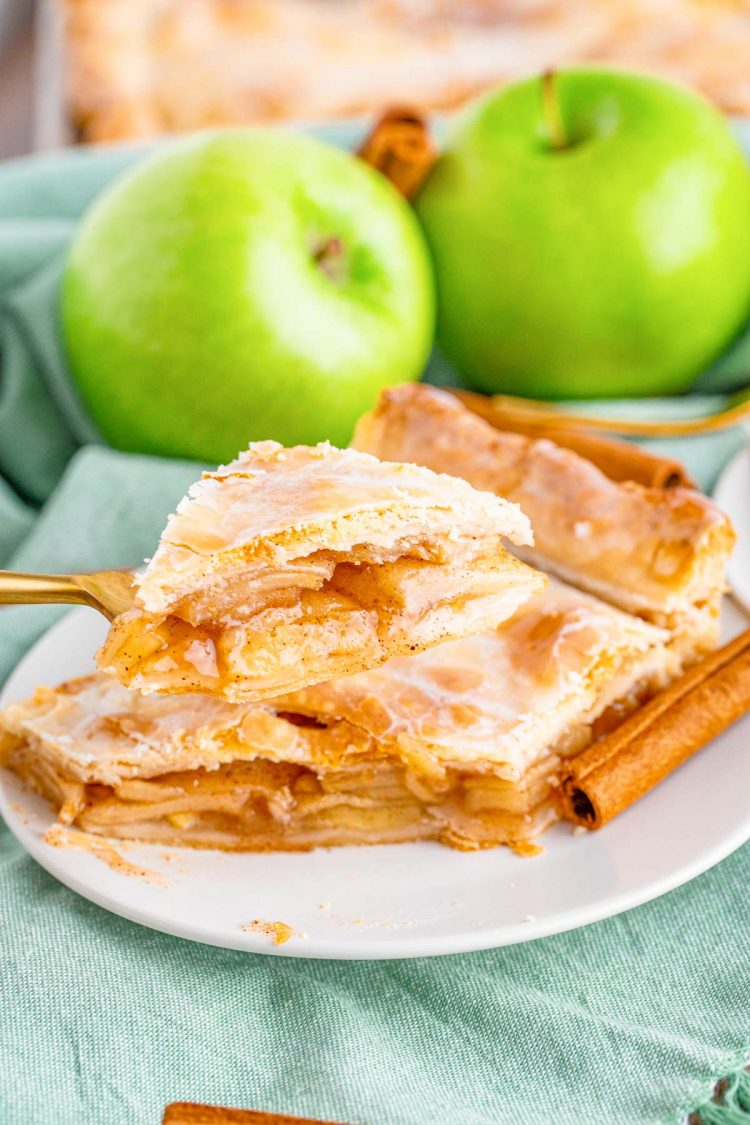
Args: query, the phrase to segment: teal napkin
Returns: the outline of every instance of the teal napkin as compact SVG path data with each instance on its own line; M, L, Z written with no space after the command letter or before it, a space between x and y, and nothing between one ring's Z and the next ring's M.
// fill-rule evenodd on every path
M0 959L4 982L0 1045L6 1064L0 1071L0 1121L9 1125L157 1123L168 1100L205 1101L381 1125L429 1122L466 1125L589 1125L676 1122L700 1105L704 1125L750 1122L750 1090L743 1064L750 1042L748 954L750 848L741 849L711 872L649 905L584 929L521 946L469 955L384 963L304 962L212 949L148 931L109 914L53 881L1 830L0 835ZM167 515L201 467L114 452L101 444L66 375L56 324L56 292L65 248L80 211L112 176L142 154L134 149L100 153L78 152L5 165L0 177L0 565L16 569L67 570L135 564L150 552ZM0 612L0 681L62 610L35 606ZM736 432L679 446L691 472L707 487L744 436ZM714 396L617 407L647 413L697 411L724 400ZM708 1101L714 1079L731 1079L722 1107ZM735 387L746 369L737 359L734 377L720 376L720 393Z

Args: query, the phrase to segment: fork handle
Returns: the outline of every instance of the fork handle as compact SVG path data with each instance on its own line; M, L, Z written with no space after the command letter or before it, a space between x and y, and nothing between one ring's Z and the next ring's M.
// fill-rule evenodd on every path
M0 604L43 604L58 603L92 605L91 596L69 576L59 575L31 574L18 572L0 571Z

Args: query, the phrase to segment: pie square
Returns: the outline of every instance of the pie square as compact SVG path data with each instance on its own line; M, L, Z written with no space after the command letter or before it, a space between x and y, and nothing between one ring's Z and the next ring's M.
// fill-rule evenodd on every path
M671 645L680 648L687 663L718 643L720 604L726 589L726 566L736 538L730 521L710 499L690 487L650 488L634 482L610 480L594 463L548 439L499 430L463 406L454 395L429 386L404 384L382 392L375 409L359 421L352 445L386 460L410 461L442 473L448 470L480 489L490 491L518 503L533 525L535 542L517 549L527 561L625 610L669 630Z
M141 138L220 126L355 117L394 105L410 105L423 110L456 108L477 93L525 75L595 59L600 63L655 73L699 89L726 112L740 116L750 111L750 95L746 78L750 20L743 2L707 3L703 0L663 0L658 5L640 0L575 0L368 0L57 0L64 36L64 84L67 103L82 139L91 142Z
M431 839L463 849L525 843L558 818L554 792L561 763L612 726L676 674L676 658L664 643L666 632L559 583L553 583L495 630L440 645L413 656L394 658L379 668L300 690L269 702L232 704L212 696L142 696L100 673L53 688L40 688L31 700L9 706L0 716L0 758L52 802L63 821L93 835L232 850L296 850L320 846L387 843Z

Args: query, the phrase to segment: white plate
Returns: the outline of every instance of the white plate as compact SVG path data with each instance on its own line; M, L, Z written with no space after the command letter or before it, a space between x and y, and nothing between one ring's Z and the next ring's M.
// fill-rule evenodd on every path
M0 811L24 848L55 877L81 895L122 916L158 930L218 946L283 955L338 958L390 958L455 953L521 942L584 925L641 904L687 881L721 860L750 837L750 757L747 750L750 716L686 764L664 784L599 833L574 836L568 825L559 825L543 837L544 856L521 859L505 848L465 854L434 844L321 850L308 854L235 855L141 845L120 849L128 860L165 876L163 887L117 872L87 851L53 848L42 841L54 818L48 804L28 792L10 772L0 770ZM37 643L13 674L0 698L2 703L28 696L39 683L52 684L92 669L91 655L104 636L105 624L94 612L80 608L63 619ZM241 929L250 919L283 920L296 932L286 944L274 945L266 935ZM735 631L745 622L730 608L727 631Z
M714 493L716 502L731 518L737 533L737 544L727 571L728 579L733 593L746 611L750 614L750 446L745 446L729 463L723 472Z

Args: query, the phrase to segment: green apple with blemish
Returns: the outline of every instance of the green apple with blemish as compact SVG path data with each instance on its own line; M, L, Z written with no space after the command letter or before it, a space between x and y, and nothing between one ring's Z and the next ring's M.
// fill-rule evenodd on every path
M680 393L732 342L750 318L750 172L727 121L708 102L683 88L655 78L598 68L576 68L515 83L476 102L457 125L418 197L417 208L432 251L438 291L438 342L468 383L479 390L542 397L635 396Z
M327 440L346 445L358 415L371 407L381 387L420 377L432 344L434 325L433 278L423 235L410 207L385 178L351 155L314 140L281 132L242 130L189 140L153 156L105 191L84 218L71 247L61 290L62 328L71 371L80 395L105 439L122 449L217 462L228 459L253 439L274 438L288 444Z

